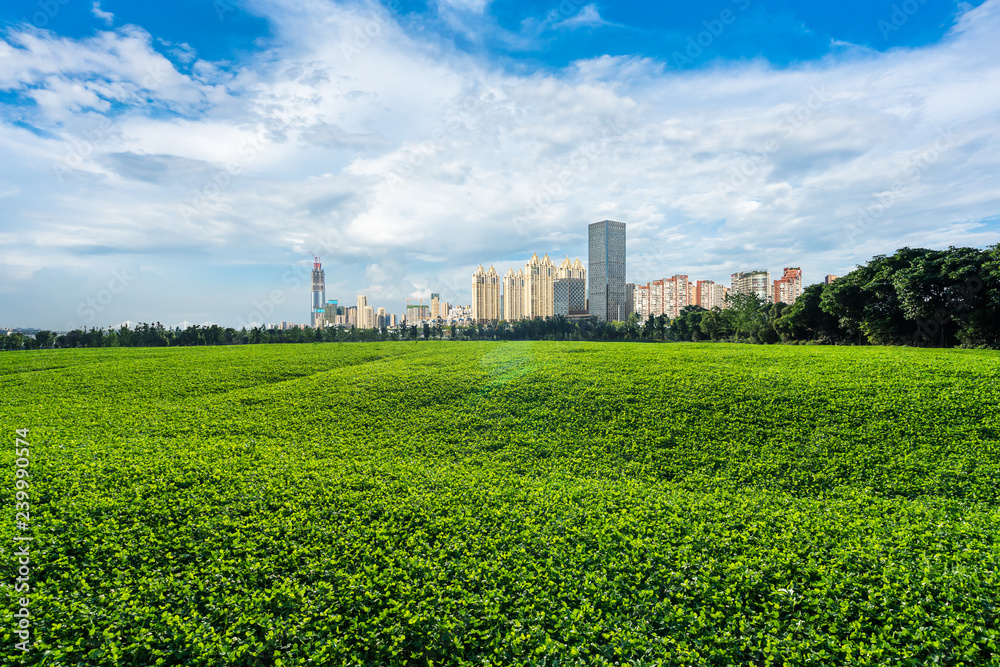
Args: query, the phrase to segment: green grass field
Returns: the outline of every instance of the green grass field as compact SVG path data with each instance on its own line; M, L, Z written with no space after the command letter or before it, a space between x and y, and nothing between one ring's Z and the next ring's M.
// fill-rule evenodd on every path
M15 428L31 429L31 651L16 651L11 614L0 628L2 664L87 665L319 665L364 664L999 665L1000 527L1000 352L789 346L413 342L164 349L63 350L0 354L4 522L0 526L7 582L13 581ZM4 587L5 609L18 608L10 583Z

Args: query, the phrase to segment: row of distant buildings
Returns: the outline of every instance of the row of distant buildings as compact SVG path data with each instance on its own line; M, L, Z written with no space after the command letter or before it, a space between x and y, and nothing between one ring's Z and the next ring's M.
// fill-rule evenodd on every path
M727 307L729 294L754 294L764 302L793 304L803 291L801 267L785 268L781 277L772 281L770 272L764 269L733 273L729 287L710 280L690 280L688 275L676 275L642 284L625 282L625 224L612 220L590 224L588 231L589 272L578 259L572 264L567 256L558 269L546 254L540 261L536 252L521 271L511 269L501 278L492 265L486 270L481 264L472 277L472 318L478 321L515 320L559 315L571 318L595 316L604 321L625 320L632 312L642 317L665 315L675 319L686 306L699 306L706 309ZM827 276L830 283L836 276Z
M511 268L502 279L493 266L486 270L481 264L472 277L472 318L479 321L513 321L527 319L552 317L558 315L573 317L587 315L587 299L586 270L578 257L573 263L568 256L558 268L546 253L540 260L536 252L524 267L516 272Z
M472 302L470 306L454 306L442 301L438 293L432 293L428 305L421 300L414 304L408 301L404 318L407 324L442 321L452 323L493 322L562 316L570 319L595 317L603 321L623 321L635 312L641 319L663 315L676 319L685 307L727 308L729 295L752 294L764 302L793 304L803 291L801 267L784 267L781 277L774 280L765 268L732 274L729 287L710 280L692 280L681 274L645 283L626 283L626 224L606 219L588 226L588 266L567 256L558 266L546 253L540 259L536 252L517 272L512 267L502 277L491 264L488 269L481 264L471 276ZM320 262L316 257L312 277L312 327L317 328L329 327L394 328L403 323L383 308L369 305L366 295L358 295L356 306L345 306L325 297L325 275ZM832 282L837 276L827 276L826 283Z
M624 223L607 220L588 225L588 268L577 258L573 263L566 257L558 268L546 253L541 260L535 253L523 268L515 272L511 268L502 279L493 266L486 270L481 264L472 277L472 318L480 322L516 320L560 316L575 318L594 316L603 321L622 320L631 312L627 301L625 279L626 259L625 246L626 232Z
M369 305L367 295L357 295L355 305L342 305L335 299L327 299L325 291L325 273L320 260L316 256L312 272L312 304L310 324L312 328L340 327L345 328L396 328L402 325L404 320L407 325L426 322L435 323L439 321L464 323L472 321L470 306L454 306L441 300L439 293L432 293L429 305L420 300L415 304L408 301L405 314L388 313L384 307Z
M791 306L802 293L803 287L801 267L784 268L781 278L772 281L770 272L764 269L734 273L731 277L731 283L728 287L710 280L691 281L687 275L678 275L642 284L629 283L626 287L626 297L629 304L629 312L637 312L643 319L650 315L657 316L665 314L672 318L677 318L686 306L699 306L706 309L727 308L727 298L731 294L754 294L766 303L783 302ZM826 280L831 281L836 276L828 276Z

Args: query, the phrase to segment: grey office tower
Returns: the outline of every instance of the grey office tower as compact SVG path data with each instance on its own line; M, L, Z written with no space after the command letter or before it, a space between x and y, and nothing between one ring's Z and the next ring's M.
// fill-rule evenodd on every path
M606 220L589 225L589 264L588 268L589 288L589 312L603 321L620 321L626 318L628 314L625 285L626 259L625 245L626 239L625 223Z

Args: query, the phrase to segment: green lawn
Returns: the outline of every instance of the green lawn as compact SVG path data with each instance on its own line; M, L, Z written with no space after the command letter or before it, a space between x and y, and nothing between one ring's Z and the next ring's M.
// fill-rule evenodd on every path
M31 429L32 650L16 651L11 614L0 628L0 663L60 665L619 664L736 665L1000 665L1000 573L1000 352L892 348L657 344L408 342L203 348L59 350L0 354L3 500L2 547L14 545L14 429ZM7 584L4 609L16 609L18 597ZM3 557L12 582L16 566L8 550Z

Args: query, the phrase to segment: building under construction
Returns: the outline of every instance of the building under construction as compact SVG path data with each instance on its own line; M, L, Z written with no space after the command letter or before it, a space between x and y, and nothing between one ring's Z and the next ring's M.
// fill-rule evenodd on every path
M314 266L312 272L312 303L311 328L323 328L325 317L326 300L325 295L325 274L320 261L319 257L314 256Z

